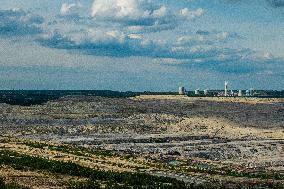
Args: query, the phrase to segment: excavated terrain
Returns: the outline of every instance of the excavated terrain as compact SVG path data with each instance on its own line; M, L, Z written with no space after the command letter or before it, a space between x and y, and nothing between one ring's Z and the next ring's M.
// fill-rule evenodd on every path
M50 101L43 105L27 106L14 106L0 103L0 128L2 137L12 136L22 140L29 139L40 141L68 144L96 149L110 150L120 155L130 155L135 158L141 158L154 162L164 162L180 168L181 175L172 175L164 171L145 170L152 174L169 176L191 182L209 182L212 177L191 175L184 175L186 166L197 166L201 169L220 169L227 168L254 173L265 172L275 172L284 176L284 99L229 98L194 98L178 96L142 96L131 98L113 98L73 96L69 96L54 101ZM218 179L226 180L226 177L219 176Z

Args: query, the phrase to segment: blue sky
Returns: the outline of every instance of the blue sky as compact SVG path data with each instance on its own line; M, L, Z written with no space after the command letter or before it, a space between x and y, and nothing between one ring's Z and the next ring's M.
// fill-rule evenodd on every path
M188 0L72 0L0 0L0 89L100 89L146 91L175 91L180 84L191 90L208 88L213 89L223 87L224 80L228 80L234 89L246 89L252 87L258 89L284 89L284 0Z

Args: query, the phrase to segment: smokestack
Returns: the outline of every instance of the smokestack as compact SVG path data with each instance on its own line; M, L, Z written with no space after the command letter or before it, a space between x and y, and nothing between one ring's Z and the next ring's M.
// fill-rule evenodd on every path
M224 96L228 96L228 83L229 82L225 81L225 92Z

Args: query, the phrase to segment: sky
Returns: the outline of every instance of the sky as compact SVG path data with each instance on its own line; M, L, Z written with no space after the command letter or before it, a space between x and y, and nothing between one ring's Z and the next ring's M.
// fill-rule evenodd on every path
M284 0L136 0L1 0L0 5L0 89L33 89L106 90L129 91L176 91L179 86L185 86L187 90L204 89L222 89L225 81L229 81L230 89L246 89L250 88L283 90L284 82Z

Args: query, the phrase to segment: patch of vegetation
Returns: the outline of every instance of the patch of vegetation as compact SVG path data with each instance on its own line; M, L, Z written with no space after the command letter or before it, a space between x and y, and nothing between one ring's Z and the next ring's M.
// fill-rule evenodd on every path
M48 148L52 150L58 151L66 153L68 153L80 156L86 156L91 155L104 156L111 157L115 156L111 151L105 150L89 149L90 148L79 147L71 146L61 145L59 146L49 146Z
M42 149L47 146L49 146L47 144L38 142L26 141L28 142L24 142L25 145L33 148L38 148Z
M269 180L276 180L274 181L280 180L284 180L284 175L280 173L274 172L250 172L233 170L229 168L217 168L200 166L195 164L191 164L190 166L186 165L185 167L183 163L180 164L182 165L172 165L166 160L156 160L154 164L153 165L147 164L150 166L154 166L158 168L165 169L173 170L179 173L198 173L214 175L227 176L238 177L242 177L252 179L257 179L265 181ZM268 182L266 183L270 186L271 183Z
M163 187L168 188L186 188L185 183L176 179L165 177L153 176L148 174L140 173L134 173L126 172L120 173L109 171L97 170L86 167L84 167L74 163L51 160L47 160L42 158L25 155L5 150L0 150L0 164L8 165L15 169L20 170L29 170L33 171L38 170L44 170L52 173L67 174L65 175L78 176L88 178L92 181L104 181L108 182L110 186L118 184L126 188L142 188L159 188ZM89 183L83 183L86 188L91 184Z
M232 170L228 168L209 168L211 167L206 168L195 165L188 166L184 167L177 167L169 165L164 165L168 168L174 170L178 170L178 172L198 173L203 173L213 175L228 176L237 177L241 177L253 179L268 180L268 179L275 180L284 180L284 175L274 172L249 172ZM266 184L270 184L269 182Z
M15 183L5 183L3 178L0 178L0 189L30 189L27 187L21 186Z

